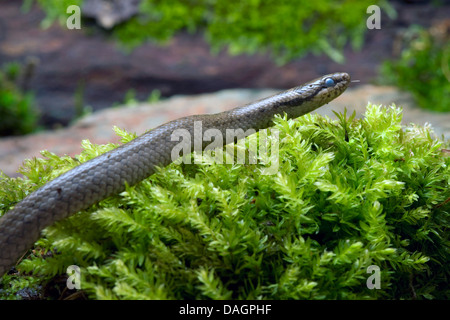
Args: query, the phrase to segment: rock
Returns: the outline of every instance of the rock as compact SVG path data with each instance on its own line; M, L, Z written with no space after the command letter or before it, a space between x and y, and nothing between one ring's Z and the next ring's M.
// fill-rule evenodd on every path
M280 90L258 90L232 89L217 92L192 96L177 96L152 104L140 104L133 107L126 106L98 111L80 120L70 127L52 131L47 131L22 137L9 137L0 139L0 169L9 176L19 176L17 170L24 159L40 156L40 151L45 149L60 155L66 154L72 156L81 152L81 140L88 139L93 143L102 144L112 142L118 143L119 140L112 129L114 125L140 135L146 131L168 121L181 117L196 114L216 113L269 96ZM432 124L438 136L444 134L447 140L450 136L450 114L434 113L417 108L412 102L411 96L392 87L381 87L370 85L361 85L349 89L342 95L327 105L317 110L317 113L334 118L333 110L337 112L343 112L346 107L348 116L355 110L359 117L363 114L368 101L375 104L389 105L393 103L403 107L403 124L413 122L422 126L427 122Z

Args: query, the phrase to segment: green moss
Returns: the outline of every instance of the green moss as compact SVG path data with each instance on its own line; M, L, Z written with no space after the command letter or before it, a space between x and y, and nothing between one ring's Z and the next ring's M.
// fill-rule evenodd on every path
M398 58L394 60L384 62L381 69L384 83L388 82L412 93L418 105L423 108L441 112L450 112L450 45L448 39L445 39L445 35L433 34L429 31L419 26L414 25L405 32L404 39L405 47Z
M27 70L18 63L14 62L3 65L0 71L0 136L27 134L32 132L38 129L37 123L38 121L38 112L35 103L33 93L23 88L23 82L28 81L27 76ZM30 66L25 67L30 68Z
M67 12L67 8L72 5L76 5L81 6L84 0L24 0L22 6L22 11L25 13L29 11L34 2L37 2L41 8L45 11L46 17L41 23L42 28L47 28L51 26L56 19L62 26L66 26L66 22L69 15Z
M227 48L231 54L270 52L277 62L283 63L293 58L300 57L308 53L326 54L335 61L344 62L342 51L345 45L349 43L355 48L361 48L364 33L367 29L365 22L368 16L366 10L371 5L380 5L390 16L394 15L394 11L387 1L319 0L312 2L304 0L277 1L271 0L259 1L202 0L192 1L164 0L142 0L139 9L139 15L117 26L111 31L111 35L128 48L133 48L147 41L167 42L180 32L192 32L203 31L214 52ZM68 15L65 10L69 4L82 4L83 0L36 0L47 15L43 25L48 26L53 20L59 20L63 26ZM28 6L34 0L27 0Z
M92 299L394 299L432 298L448 299L449 261L449 210L450 159L442 150L449 147L448 143L432 138L426 128L400 126L401 110L395 107L385 108L369 105L363 121L342 115L335 121L316 115L307 115L297 120L276 119L276 128L280 129L279 168L275 175L261 175L267 164L262 158L258 164L172 164L135 186L127 187L126 191L47 229L33 254L18 265L18 270L48 277L64 273L69 265L80 265L82 277L81 286ZM2 212L34 188L77 164L75 160L44 153L49 159L29 161L23 172L32 180L2 179ZM367 267L377 265L381 271L381 288L370 290L366 284L368 278ZM116 146L96 146L84 141L85 151L77 158L82 162ZM18 285L21 276L4 276L3 289ZM135 136L117 129L118 134L127 142ZM50 249L58 253L44 259L38 253Z

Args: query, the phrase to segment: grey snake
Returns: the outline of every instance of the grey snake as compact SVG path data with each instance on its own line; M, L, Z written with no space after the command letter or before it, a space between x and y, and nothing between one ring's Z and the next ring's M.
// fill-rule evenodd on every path
M6 273L39 238L42 230L55 222L65 218L125 189L125 183L133 185L153 174L157 167L164 167L171 163L171 151L178 142L171 140L171 134L177 129L186 129L193 135L194 121L201 121L203 132L212 128L220 130L225 138L227 129L258 130L271 126L274 115L286 113L288 118L296 118L312 111L336 98L346 90L350 82L350 76L346 73L335 73L320 77L307 83L258 101L217 114L189 116L174 120L160 126L117 148L84 163L59 176L27 196L0 218L0 276ZM207 144L202 141L202 149Z

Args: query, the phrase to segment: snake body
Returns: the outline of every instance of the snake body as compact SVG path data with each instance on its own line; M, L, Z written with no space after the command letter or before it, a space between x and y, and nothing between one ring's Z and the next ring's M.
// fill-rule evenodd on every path
M350 82L350 76L346 73L336 73L323 76L305 84L255 102L219 114L189 116L168 122L119 147L82 164L57 177L26 197L0 218L0 276L7 272L34 243L40 236L41 231L48 226L125 189L125 184L133 185L153 174L157 167L163 167L171 163L171 151L179 142L171 140L171 136L175 129L185 129L194 137L194 121L201 121L203 133L210 128L219 129L225 138L227 129L258 130L269 127L272 123L274 115L286 113L289 118L295 118L305 114L329 102L345 91ZM205 148L206 143L202 141L201 146Z

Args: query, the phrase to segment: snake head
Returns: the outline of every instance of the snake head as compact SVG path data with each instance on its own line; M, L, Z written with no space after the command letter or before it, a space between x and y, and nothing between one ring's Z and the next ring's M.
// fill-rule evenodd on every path
M309 96L311 100L321 104L322 105L329 102L337 97L345 91L349 85L351 79L349 74L343 72L339 72L322 76L302 86L301 85L302 93L308 92L307 96Z
M350 77L348 73L340 72L322 76L316 79L297 87L291 89L279 95L276 112L285 112L289 118L295 118L301 116L314 110L331 101L340 95L346 90L350 83Z

